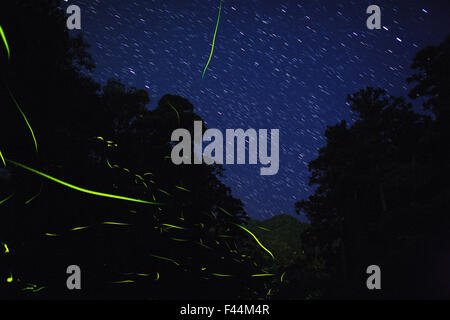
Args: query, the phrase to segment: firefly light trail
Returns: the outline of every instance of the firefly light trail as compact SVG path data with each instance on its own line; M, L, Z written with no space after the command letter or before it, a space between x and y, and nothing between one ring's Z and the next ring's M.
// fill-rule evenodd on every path
M250 231L244 227L240 225L236 224L234 224L244 230L252 236L261 247L262 248L271 255L272 259L275 259L273 255L268 249L264 247L255 235Z
M185 229L185 228L169 224L165 224L165 223L161 225L171 228L181 229Z
M0 152L0 158L1 158L4 165L6 167L5 159L4 158L1 151Z
M81 230L89 228L89 226L84 226L80 227L76 227L70 230L73 231Z
M37 142L35 136L35 135L31 126L27 118L21 109L19 105L13 95L9 89L8 90L10 95L13 101L24 119L31 133L32 137L34 141L36 152L38 152Z
M179 186L174 186L177 188L184 191L189 192L191 191L187 189Z
M41 183L40 191L34 196L25 202L25 204L28 204L39 196L42 191L42 188L43 184Z
M222 2L221 0L220 4L218 17L216 26L213 39L211 51L209 58L205 67L202 75L202 79L203 79L208 66L211 60L213 54L215 42L217 31L219 23L221 11L222 6Z
M2 28L0 24L0 34L2 38L4 44L6 48L8 56L8 60L10 60L10 51L9 46L7 42L6 37Z
M152 256L159 259L169 261L173 263L178 266L179 266L179 263L172 259L164 257L151 254L151 256Z
M10 195L6 198L2 200L0 200L0 204L3 204L4 203L14 196L14 193Z
M147 201L139 199L131 198L123 196L108 194L90 190L76 186L58 179L39 171L22 164L16 162L8 159L5 161L39 175L69 188L85 193L103 197L129 201L147 204L156 205L161 205L160 203L152 202Z
M178 122L180 125L180 117L178 112L176 108L169 102L168 101L169 106L174 110L177 116Z
M113 225L124 226L128 226L131 224L126 223L114 222L103 222L103 224L108 225Z

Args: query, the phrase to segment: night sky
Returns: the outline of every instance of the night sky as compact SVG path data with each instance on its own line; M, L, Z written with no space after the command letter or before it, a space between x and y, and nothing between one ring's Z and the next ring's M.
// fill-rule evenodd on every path
M63 9L71 3L81 7L83 33L97 66L92 76L103 85L110 78L115 78L130 86L146 89L151 99L149 108L153 108L164 94L178 94L188 99L209 128L228 129L280 129L280 170L275 176L260 176L260 165L225 165L225 183L231 187L234 196L242 200L250 217L262 219L282 213L295 215L294 203L308 196L313 190L308 185L307 163L317 157L317 151L325 142L323 137L326 126L351 117L345 96L367 86L386 88L392 95L406 95L409 90L405 80L410 73L409 67L416 52L428 45L440 43L449 32L450 1L295 1L257 0L223 1L221 16L216 38L213 56L203 80L202 74L209 57L220 4L220 0L69 0L62 4ZM366 26L366 8L372 4L380 5L382 12L382 30L368 30Z

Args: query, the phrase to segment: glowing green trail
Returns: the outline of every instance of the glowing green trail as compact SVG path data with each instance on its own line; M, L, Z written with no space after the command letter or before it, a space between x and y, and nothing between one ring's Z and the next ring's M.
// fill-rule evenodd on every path
M2 160L4 166L6 167L6 163L1 151L0 149L0 157Z
M151 254L151 256L152 256L159 259L169 261L173 263L178 266L180 265L179 263L172 259L164 257Z
M6 198L2 200L0 200L0 204L3 204L4 203L14 196L15 193L13 193Z
M38 193L34 196L25 202L25 204L28 204L38 197L41 193L42 191L43 184L41 183L40 189Z
M189 192L191 191L187 189L179 186L174 186L177 188L184 191Z
M162 189L158 189L158 191L159 191L167 195L167 196L171 196L168 192Z
M119 281L111 282L114 284L130 283L134 283L136 281L132 280L122 280L124 281Z
M229 213L229 212L224 209L220 207L218 207L219 210L223 212L229 216L233 217L233 215Z
M232 275L228 274L211 273L211 275L217 276L220 277L232 277Z
M10 60L10 51L8 43L6 39L5 33L4 32L0 24L0 34L2 38L4 44L6 48L8 56L8 60Z
M174 110L177 116L178 122L179 125L180 123L180 118L179 113L175 107L169 102L168 101L169 106Z
M23 288L22 291L24 291L31 290L33 293L38 292L44 289L46 287L42 286L38 288L37 289L37 285L33 284L27 284L27 287Z
M160 224L169 228L181 229L185 229L186 228L177 226L169 224L168 224L162 223L164 224Z
M38 150L36 138L32 128L26 116L23 112L13 95L9 89L8 89L10 96L24 119L31 133L32 137L34 141L36 152L38 152Z
M209 58L205 67L202 75L202 79L203 79L207 68L211 60L213 54L215 42L217 31L219 23L221 11L222 6L222 2L221 0L220 4L218 17L216 26L213 39L211 51Z
M150 274L138 273L135 275L146 277L150 276Z
M161 205L161 203L151 202L139 199L116 195L99 192L90 190L76 186L58 179L39 171L17 162L7 159L6 158L6 162L7 162L39 175L59 184L77 191L85 193L103 197L129 201L153 205Z
M30 290L34 290L34 287L33 286L29 286L24 288L23 287L22 291Z
M71 231L83 230L89 228L89 226L83 226L81 227L76 227L71 229Z
M266 248L265 248L254 234L250 231L244 227L240 225L236 224L235 225L244 230L252 236L261 247L262 248L271 255L272 259L275 260L275 258L271 252Z
M127 223L113 222L103 222L103 224L108 225L114 225L125 226L129 226L131 225Z

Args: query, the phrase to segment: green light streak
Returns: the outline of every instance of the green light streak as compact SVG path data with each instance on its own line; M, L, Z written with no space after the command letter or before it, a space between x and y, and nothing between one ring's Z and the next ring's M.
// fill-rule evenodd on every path
M7 282L9 283L13 282L13 277L11 273L10 272L10 276L7 278Z
M180 229L182 230L186 228L182 227L181 227L169 224L161 224L161 225L171 228Z
M53 237L60 236L57 234L47 233L43 234L46 236Z
M0 24L0 34L2 38L4 44L6 48L8 56L8 60L10 60L10 51L8 43L4 32Z
M271 252L266 248L265 248L254 234L250 231L244 227L240 225L236 224L235 225L244 230L252 236L261 247L262 248L271 255L272 259L275 260L275 258Z
M20 107L10 90L8 89L10 96L24 119L31 133L32 137L34 141L36 152L38 152L38 150L36 138L32 128L27 118L23 112Z
M173 240L179 242L186 242L189 240L177 238L170 238Z
M89 228L89 226L84 226L80 227L76 227L71 229L71 231L74 231L81 230Z
M274 274L271 274L267 273L265 274L254 274L250 276L255 277L259 277L270 276L274 276Z
M129 226L131 225L127 223L113 222L102 222L102 224L107 225L114 225L125 226Z
M180 117L178 112L176 108L169 102L168 101L169 106L174 110L177 116L178 122L179 125L180 123Z
M150 274L138 273L135 275L146 277L150 276Z
M28 286L30 287L26 287L21 290L23 291L30 290L34 290L34 287Z
M286 272L284 272L281 276L280 282L283 282L283 279Z
M28 204L35 199L41 194L42 190L43 184L41 183L40 189L38 193L34 196L25 202L25 204Z
M162 193L166 194L167 196L171 196L168 192L162 189L158 189L158 191L160 191Z
M8 254L10 251L6 243L3 243L4 249L5 247L5 252L3 253Z
M38 292L44 289L46 287L44 286L37 288L36 289L37 285L33 284L28 284L28 286L22 289L22 291L31 290L33 292Z
M218 207L219 210L232 217L233 217L233 215L229 213L229 212L224 209L220 207Z
M191 191L187 189L179 186L174 186L177 188L184 191L189 192Z
M6 161L24 169L46 178L52 181L77 191L97 196L122 200L147 204L154 205L162 205L161 203L151 202L139 199L136 199L123 196L109 194L90 190L76 186L58 179L39 171L17 162L7 159Z
M164 257L151 254L151 256L152 256L159 259L169 261L175 264L175 265L179 266L179 263L175 261L172 259Z
M4 199L0 201L0 204L3 204L4 203L14 196L15 193L13 193Z
M226 274L212 273L210 274L215 276L222 277L232 277L232 275Z
M212 250L212 248L204 244L200 238L200 242L197 243L201 245L201 246L210 250Z
M116 281L111 283L116 284L130 283L134 283L136 281L132 280L124 280L122 281Z
M219 23L221 11L222 6L222 2L221 0L220 4L218 17L216 26L213 39L212 46L209 58L205 67L202 75L202 79L203 79L206 71L211 60L213 54L215 43L216 36Z
M4 166L6 167L6 163L1 151L0 149L0 157L2 160Z

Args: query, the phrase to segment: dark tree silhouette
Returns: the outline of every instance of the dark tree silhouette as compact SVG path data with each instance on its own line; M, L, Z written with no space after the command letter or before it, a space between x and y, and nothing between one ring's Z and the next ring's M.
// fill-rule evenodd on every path
M410 97L426 97L424 108L433 111L434 117L416 113L404 99L388 96L384 90L368 88L347 97L356 120L351 126L344 121L327 129L326 134L327 144L319 152L318 158L310 163L309 168L311 172L310 185L318 185L315 193L307 199L296 203L297 212L304 211L311 221L311 230L303 235L310 265L316 265L318 272L322 272L328 280L320 283L322 296L359 298L364 297L405 298L450 297L450 290L441 284L449 265L450 242L447 235L450 226L449 209L449 172L447 144L449 131L448 127L449 83L448 74L449 49L449 38L437 47L428 47L418 53L411 68L421 71L408 80L417 84L411 91ZM370 292L366 287L366 267L377 263L384 271L383 292Z

